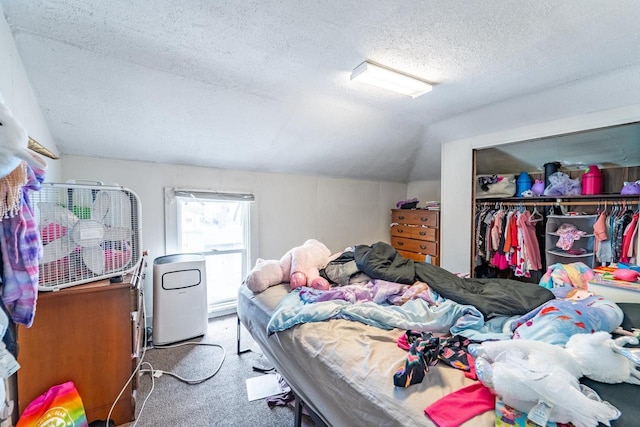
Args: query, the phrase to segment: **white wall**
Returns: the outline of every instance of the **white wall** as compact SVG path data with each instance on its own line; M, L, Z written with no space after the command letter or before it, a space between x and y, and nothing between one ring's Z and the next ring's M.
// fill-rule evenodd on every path
M416 198L419 200L419 206L424 206L425 202L430 201L439 201L441 198L441 180L421 180L419 181L413 181L408 183L407 192L407 199Z
M255 194L253 225L255 245L252 249L252 263L257 258L278 259L289 249L303 243L306 239L315 238L326 244L333 253L355 244L369 244L379 241L389 242L390 209L407 195L407 184L397 183L260 173L175 165L102 159L73 156L62 156L63 180L80 179L101 181L106 184L115 183L129 188L140 196L142 209L143 248L149 250L149 266L156 257L165 255L164 224L164 186L173 187L211 189L226 191L247 191ZM151 294L151 269L147 268L147 297Z
M16 119L20 122L27 131L29 135L54 153L58 152L57 147L49 130L36 99L21 59L17 51L14 41L0 4L0 94ZM61 169L60 162L45 158L47 165L47 181L56 180L61 176Z
M632 122L640 120L640 64L550 90L533 94L518 100L511 100L482 109L433 126L430 134L442 142L441 200L442 204L441 252L443 267L455 272L469 272L471 264L472 202L472 156L473 150L502 144Z

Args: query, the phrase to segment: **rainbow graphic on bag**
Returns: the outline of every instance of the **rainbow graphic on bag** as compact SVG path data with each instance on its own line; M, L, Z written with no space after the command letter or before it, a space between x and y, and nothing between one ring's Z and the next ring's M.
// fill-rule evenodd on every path
M17 423L15 427L88 427L88 425L82 400L72 381L51 387L48 391L38 397L28 404Z

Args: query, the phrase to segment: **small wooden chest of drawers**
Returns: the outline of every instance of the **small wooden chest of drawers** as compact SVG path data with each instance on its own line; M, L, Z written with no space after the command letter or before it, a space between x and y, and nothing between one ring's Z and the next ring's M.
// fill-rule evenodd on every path
M392 216L391 237L391 244L402 256L424 262L428 254L431 256L431 262L435 265L439 265L439 211L431 210L409 209L392 209Z
M132 375L142 357L145 319L142 304L142 274L144 259L132 274L126 275L122 283L112 283L107 279L67 288L57 291L39 293L37 311L32 327L27 328L20 324L17 329L18 361L21 367L17 374L17 391L20 416L27 405L54 385L73 381L82 399L87 421L106 420L111 411L111 420L119 425L135 420L135 400L138 381L137 375ZM127 384L112 412L111 406L125 384Z

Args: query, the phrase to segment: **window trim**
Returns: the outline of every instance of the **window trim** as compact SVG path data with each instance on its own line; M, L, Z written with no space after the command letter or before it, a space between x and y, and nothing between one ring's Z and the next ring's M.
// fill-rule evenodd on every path
M246 202L250 204L246 207L248 211L245 233L246 246L244 252L246 252L246 263L244 267L247 274L252 267L252 256L258 246L257 213L257 203L253 194L248 192L226 192L202 189L189 189L170 187L164 187L164 196L165 254L174 254L179 252L178 242L179 238L178 198L187 197L214 200ZM226 303L222 302L219 309L214 313L209 312L209 316L215 316L235 312L236 301ZM215 250L199 252L204 255L220 255L228 253L240 253L244 251L230 248L229 250Z
M221 200L232 201L254 201L255 197L252 193L240 192L225 192L213 190L202 190L178 188L173 188L173 197L191 197L195 199Z
M257 204L254 194L250 192L231 192L203 189L193 189L174 187L164 187L164 214L165 236L165 254L174 254L179 252L178 237L179 230L178 227L179 221L178 214L178 210L176 205L178 197L190 197L214 200L244 201L249 202L254 205ZM253 254L258 246L257 219L257 210L256 206L250 206L249 211L247 229L248 234L247 239L247 270L251 270L252 264Z

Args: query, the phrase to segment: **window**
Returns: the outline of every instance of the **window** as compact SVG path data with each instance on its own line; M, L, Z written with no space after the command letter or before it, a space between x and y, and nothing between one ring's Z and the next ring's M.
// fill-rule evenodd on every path
M186 190L169 188L165 190L167 204L166 213L167 253L202 253L206 259L206 274L208 306L210 315L219 315L235 311L236 305L237 291L248 271L250 240L250 230L249 223L251 202L255 199L250 193L226 193L202 190Z

